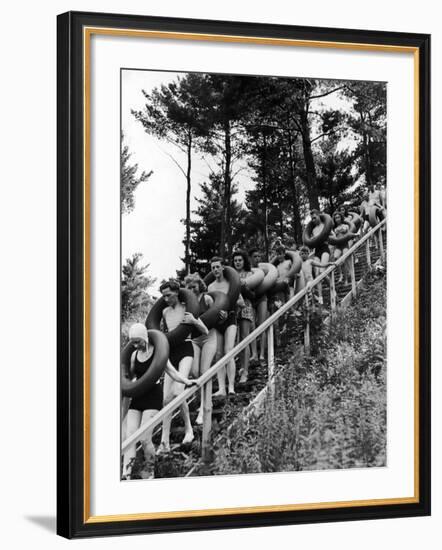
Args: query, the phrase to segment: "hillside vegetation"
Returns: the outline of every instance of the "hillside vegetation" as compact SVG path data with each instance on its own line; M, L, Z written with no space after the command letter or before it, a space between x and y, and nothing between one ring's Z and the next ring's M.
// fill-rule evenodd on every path
M293 353L277 377L273 394L268 393L258 412L246 419L239 419L228 434L217 440L213 474L228 474L333 469L360 467L378 467L386 465L386 283L384 275L368 274L357 300L352 306L338 313L333 323L320 329L315 336L315 355L305 357L300 353Z

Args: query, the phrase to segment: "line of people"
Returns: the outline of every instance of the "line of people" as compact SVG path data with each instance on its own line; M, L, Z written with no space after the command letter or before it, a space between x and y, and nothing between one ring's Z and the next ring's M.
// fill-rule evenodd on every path
M132 434L187 387L196 384L200 376L204 373L218 360L232 349L238 341L242 341L274 311L291 297L313 282L314 278L343 255L359 236L347 207L343 205L333 214L333 227L326 231L322 214L317 210L310 211L312 239L327 234L312 249L306 244L288 249L280 244L274 250L270 261L277 269L278 292L267 292L257 295L248 289L248 282L262 265L262 252L254 247L247 253L243 250L237 250L233 253L229 263L238 274L241 285L241 292L235 304L230 304L230 310L220 310L218 323L210 329L201 321L201 316L213 306L212 292L230 293L230 282L225 276L225 263L222 257L213 257L210 261L210 270L214 279L208 286L198 273L189 274L182 282L172 279L164 283L158 288L167 306L162 311L161 329L169 333L182 323L192 328L185 340L171 346L162 388L159 380L145 395L132 399L124 420L123 440ZM265 363L266 345L265 332L241 353L238 377L236 370L236 363L233 358L217 374L218 388L212 397L216 399L235 394L237 386L247 382L250 369ZM129 375L136 379L142 376L149 368L154 353L145 325L136 322L129 330L130 341L134 344ZM372 190L359 209L365 223L361 227L361 233L367 231L366 222L369 215L369 207L378 206L384 212L380 190ZM198 302L198 315L188 312L178 296L182 287L192 291ZM185 401L181 408L185 429L182 444L189 444L195 439L188 406ZM170 451L170 437L171 415L163 420L161 441L156 453L166 453ZM135 444L125 450L122 463L124 476L130 477L136 451ZM155 453L150 433L143 439L143 449L146 462L154 463ZM344 265L339 278L344 284L349 282L349 268ZM203 412L201 403L195 424L203 424ZM323 304L322 286L318 285L317 302ZM333 238L340 242L331 247L329 243Z

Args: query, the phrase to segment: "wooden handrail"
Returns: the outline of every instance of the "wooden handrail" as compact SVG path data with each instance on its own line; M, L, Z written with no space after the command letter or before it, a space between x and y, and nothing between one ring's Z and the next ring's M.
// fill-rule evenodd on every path
M230 360L234 358L249 345L310 292L316 286L341 264L342 264L351 256L387 222L384 219L359 240L343 255L332 265L327 268L319 275L314 280L311 286L302 290L290 299L284 304L230 351L226 354L196 380L196 385L186 389L164 407L152 418L137 430L122 443L121 453L123 452L132 444L147 432L152 431L154 427L164 420L164 418L171 414L177 409L190 397L197 392L223 368Z

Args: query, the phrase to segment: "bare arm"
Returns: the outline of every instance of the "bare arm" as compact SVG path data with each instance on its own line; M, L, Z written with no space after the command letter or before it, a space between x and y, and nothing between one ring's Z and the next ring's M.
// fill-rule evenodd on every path
M194 326L201 334L203 334L207 335L209 332L208 328L206 326L201 320L194 317L192 313L186 312L183 319L182 323L185 324L190 324Z
M187 386L191 386L197 384L197 380L191 380L182 376L175 368L168 359L166 366L165 371L166 375L167 374L175 381L184 384L187 388Z
M312 261L311 260L311 265L314 267L320 267L318 268L328 267L332 265L336 265L336 262L329 262L323 263Z

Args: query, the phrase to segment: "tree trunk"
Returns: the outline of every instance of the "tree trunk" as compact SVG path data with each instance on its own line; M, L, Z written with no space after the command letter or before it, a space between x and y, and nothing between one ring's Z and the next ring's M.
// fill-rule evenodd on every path
M310 209L319 209L319 202L317 189L316 172L310 137L310 130L307 110L304 110L301 114L300 119L302 131L302 141L304 158L306 170L307 182L307 193L309 201Z
M192 136L189 132L188 140L187 153L187 172L186 177L187 181L186 198L186 231L185 254L185 271L187 275L190 273L190 212L191 183L191 160L192 140Z
M362 135L364 162L364 167L366 182L367 186L370 186L373 182L371 161L370 150L370 139L368 134L366 130L366 121L363 112L359 111L361 121Z
M267 186L267 160L266 156L267 150L267 144L265 134L263 134L262 166L263 187L264 203L264 232L265 254L265 260L268 261L269 255L268 227L268 209Z
M292 136L290 131L288 131L288 139L289 161L290 175L292 187L292 206L293 224L292 224L295 243L299 244L302 240L302 231L299 208L299 204L295 173L295 161L293 153L293 147Z
M224 174L223 210L221 225L220 256L224 258L226 253L226 246L227 248L227 254L231 256L231 238L232 234L231 223L231 147L231 137L230 120L226 119L224 126L225 167Z

